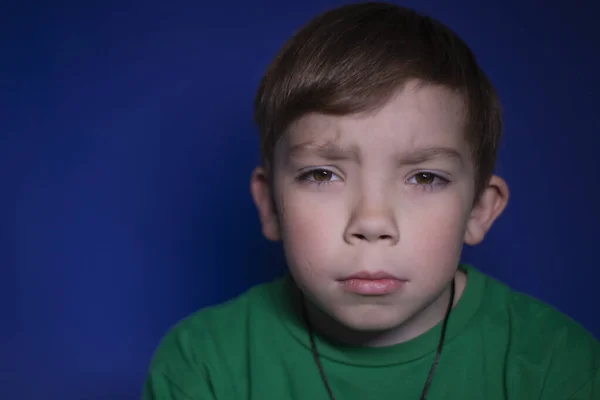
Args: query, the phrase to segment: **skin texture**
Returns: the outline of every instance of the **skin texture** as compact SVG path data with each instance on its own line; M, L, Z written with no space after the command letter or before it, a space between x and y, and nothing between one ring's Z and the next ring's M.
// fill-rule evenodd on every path
M257 167L251 178L251 191L261 219L264 234L270 241L282 240L290 272L306 299L311 322L321 334L350 345L385 346L410 340L433 327L443 318L449 300L451 280L456 279L455 305L460 298L467 281L466 275L457 269L464 243L475 245L481 241L508 202L508 187L501 178L493 175L478 202L474 204L475 170L468 144L464 138L465 110L460 96L442 87L410 81L381 108L373 112L344 116L307 114L292 124L275 148L271 180L264 168ZM383 295L358 294L349 289L347 278L354 273L365 272L387 272L403 280L398 289Z

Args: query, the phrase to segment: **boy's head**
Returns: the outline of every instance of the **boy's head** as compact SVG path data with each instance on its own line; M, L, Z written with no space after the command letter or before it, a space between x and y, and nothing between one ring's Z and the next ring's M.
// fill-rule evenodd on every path
M443 312L449 283L455 275L463 243L477 244L506 205L509 190L501 179L492 175L502 126L497 95L466 44L444 25L405 8L382 3L364 3L337 8L314 19L284 46L264 76L256 97L255 112L262 139L263 166L254 171L251 187L267 239L283 240L290 271L314 309L313 313L338 325L337 330L392 332L390 341L405 340L432 326ZM385 280L352 279L354 274L388 274L396 278Z

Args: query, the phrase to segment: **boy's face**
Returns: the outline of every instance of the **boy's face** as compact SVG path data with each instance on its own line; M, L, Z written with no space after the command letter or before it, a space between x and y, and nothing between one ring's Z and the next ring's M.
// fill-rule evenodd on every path
M443 315L447 302L448 285L456 274L463 243L477 244L503 208L506 198L497 187L488 188L479 204L473 208L475 172L469 147L464 137L464 106L460 96L440 87L409 83L383 107L372 113L348 116L307 115L297 121L276 146L273 164L273 182L272 193L263 170L257 168L252 184L252 191L261 215L265 235L272 240L282 239L290 272L305 295L316 307L342 325L358 331L380 331L394 329L419 317L433 307ZM379 279L378 274L388 274L388 279ZM276 209L272 205L271 197L275 199Z

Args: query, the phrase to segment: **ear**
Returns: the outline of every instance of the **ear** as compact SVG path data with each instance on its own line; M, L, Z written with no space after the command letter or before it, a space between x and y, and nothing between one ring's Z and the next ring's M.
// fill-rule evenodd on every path
M263 167L257 167L253 172L251 177L250 188L253 199L259 213L259 216L262 226L263 235L269 240L276 241L280 240L280 229L271 189L270 181L266 171Z
M504 210L508 202L509 196L509 191L508 186L504 180L498 176L493 175L489 181L487 186L474 206L467 222L464 241L469 245L474 245L478 244L482 241L494 222Z

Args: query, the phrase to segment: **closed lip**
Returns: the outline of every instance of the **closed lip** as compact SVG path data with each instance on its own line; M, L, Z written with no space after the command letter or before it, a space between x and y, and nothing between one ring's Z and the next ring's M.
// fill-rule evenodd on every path
M345 281L354 279L365 280L375 280L390 279L402 281L406 280L399 277L384 271L370 272L366 271L362 271L355 274L349 276L340 280Z

